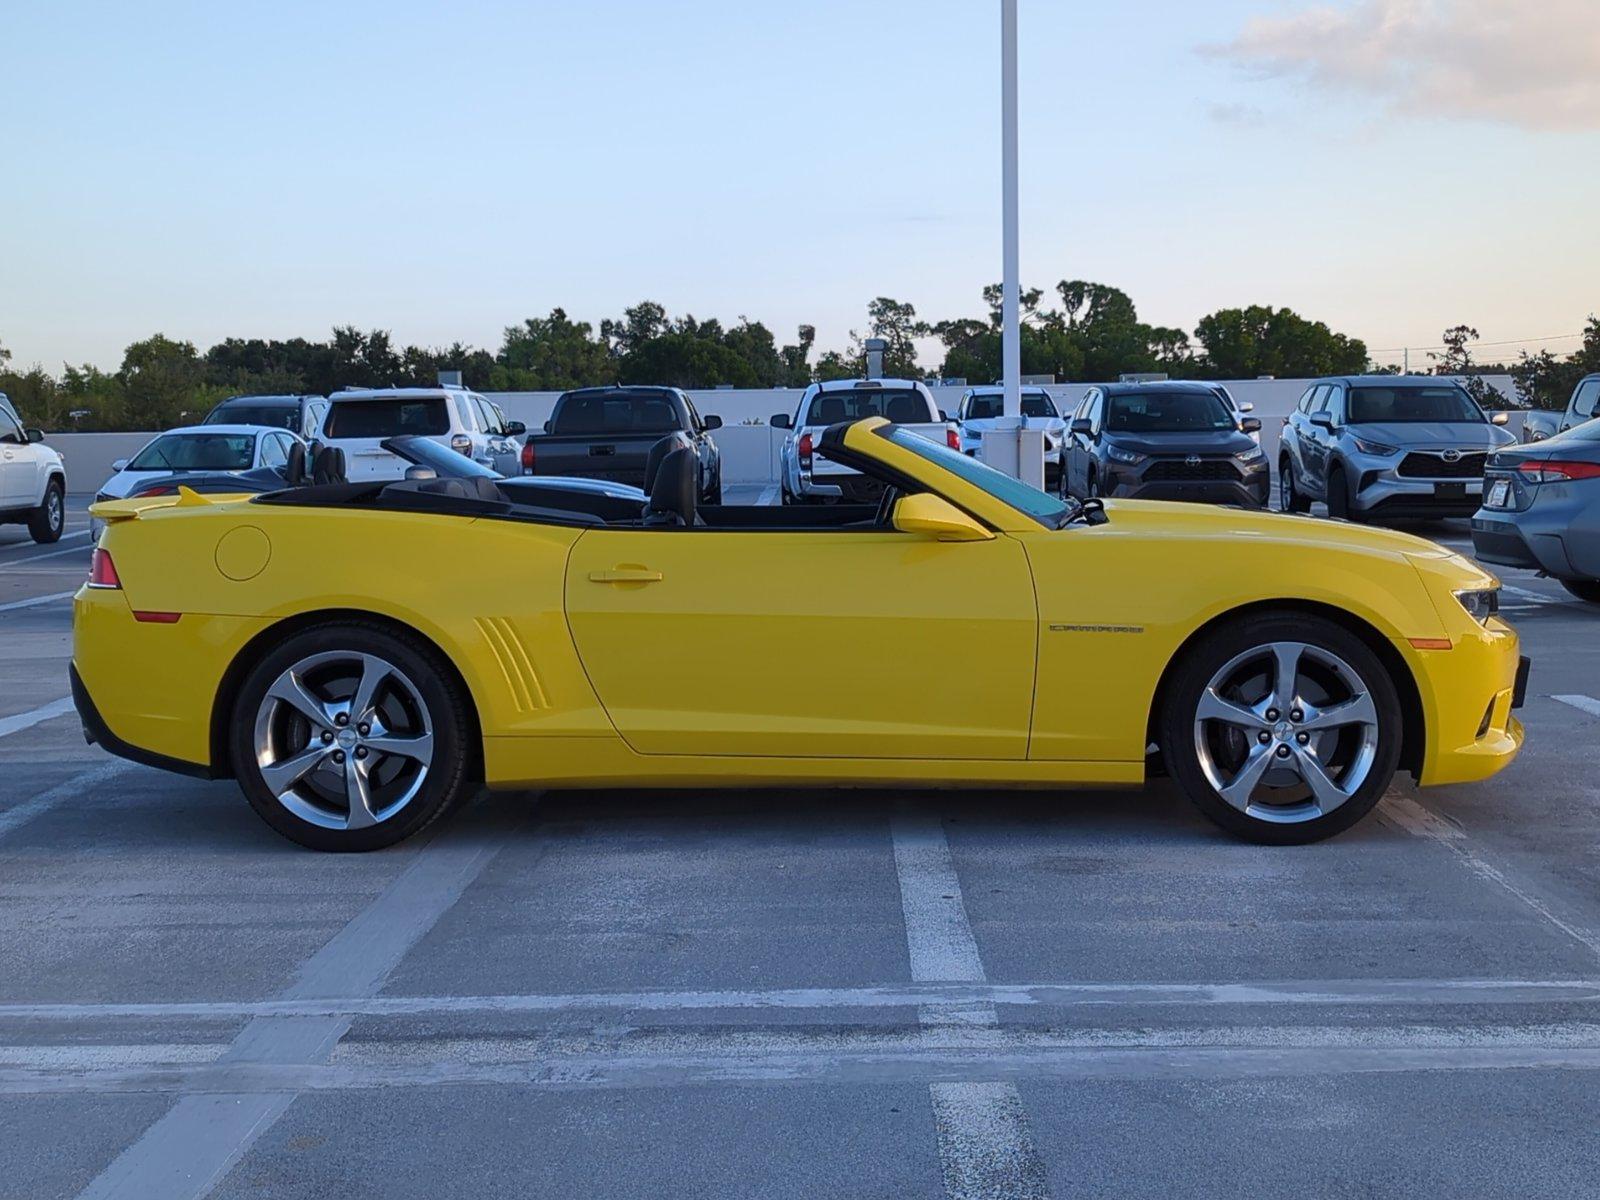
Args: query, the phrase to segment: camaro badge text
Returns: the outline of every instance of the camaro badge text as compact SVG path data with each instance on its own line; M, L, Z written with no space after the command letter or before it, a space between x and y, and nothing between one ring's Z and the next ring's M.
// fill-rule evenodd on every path
M1075 632L1125 634L1144 634L1144 627L1112 625L1051 624L1049 628L1051 632Z

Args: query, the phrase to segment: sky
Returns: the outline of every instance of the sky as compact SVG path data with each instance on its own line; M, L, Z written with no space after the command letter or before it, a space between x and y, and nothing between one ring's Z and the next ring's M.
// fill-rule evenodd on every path
M763 320L785 341L803 321L817 326L819 348L842 348L875 295L910 301L927 320L982 314L981 288L1000 277L999 5L992 0L679 0L571 0L115 2L9 0L0 11L0 340L19 364L117 366L126 343L158 331L205 347L226 336L324 337L335 323L389 329L400 343L499 345L503 327L558 307L594 323L646 298L677 315ZM1472 323L1488 343L1575 334L1600 306L1600 245L1593 216L1600 170L1600 11L1594 0L1153 0L1021 0L1022 281L1045 289L1073 277L1111 283L1132 294L1145 321L1188 328L1217 307L1258 303L1287 306L1383 349L1436 345L1445 326Z

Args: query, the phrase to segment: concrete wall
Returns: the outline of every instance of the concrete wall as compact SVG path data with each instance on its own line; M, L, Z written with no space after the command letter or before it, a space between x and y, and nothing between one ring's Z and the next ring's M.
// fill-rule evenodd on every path
M713 435L723 455L724 480L731 484L768 484L777 482L779 453L786 434L766 424L775 413L795 414L802 391L796 389L694 391L689 394L702 415L720 415L725 427ZM123 434L55 434L47 441L65 457L70 491L93 492L111 475L110 461L132 455L154 435L144 433ZM1254 415L1263 421L1262 446L1275 464L1280 426L1308 385L1306 380L1244 380L1226 384L1239 402L1255 404ZM521 421L537 432L549 416L559 393L499 393L494 396L509 418ZM1047 388L1064 412L1077 404L1090 384L1063 384ZM963 388L933 388L934 397L941 409L954 416ZM1516 395L1509 377L1489 377L1488 381L1508 397ZM1513 410L1510 428L1520 434L1521 414Z

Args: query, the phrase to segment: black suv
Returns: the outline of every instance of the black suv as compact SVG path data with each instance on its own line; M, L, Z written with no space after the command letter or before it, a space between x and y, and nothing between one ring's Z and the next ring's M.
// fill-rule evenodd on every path
M1250 435L1262 428L1259 419L1239 416L1208 384L1193 382L1106 384L1091 388L1075 410L1064 457L1068 492L1081 498L1097 496L1220 503L1264 508L1270 496L1270 467L1260 447Z

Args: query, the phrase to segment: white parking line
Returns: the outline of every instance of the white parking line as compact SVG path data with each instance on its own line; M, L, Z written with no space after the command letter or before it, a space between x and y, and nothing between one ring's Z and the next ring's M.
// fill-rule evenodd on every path
M1446 848L1479 877L1498 886L1532 910L1544 920L1600 956L1600 933L1574 925L1556 914L1546 903L1511 880L1500 870L1485 860L1469 845L1466 831L1435 814L1410 797L1391 789L1381 801L1385 811L1405 830L1417 836L1429 838Z
M459 898L501 847L460 828L423 845L399 877L306 963L285 999L371 995L410 949ZM164 1200L198 1200L206 1195L294 1100L294 1089L254 1090L245 1087L226 1094L185 1094L80 1193L80 1200L100 1200L160 1197ZM348 1016L254 1018L217 1062L220 1070L242 1070L323 1063L351 1024Z
M88 547L75 546L8 561L20 565L28 564L69 554L86 554Z
M929 1084L946 1194L952 1200L1033 1200L1049 1195L1044 1168L1031 1137L1026 1111L1015 1083L991 1078ZM904 816L893 819L892 836L912 978L918 982L983 983L986 977L966 912L942 822L935 818ZM918 1006L924 1035L935 1037L954 1026L974 1027L998 1035L998 1017L992 1002L980 1000L970 1005L949 1007Z
M0 612L14 611L70 599L75 595L75 591L69 591L0 604Z
M90 531L88 529L62 534L57 543L90 536ZM38 544L29 542L23 542L12 545L0 546L0 551L17 550L31 550ZM17 559L7 559L8 562L21 561Z
M773 506L779 497L779 484L772 484L763 489L756 502L757 506Z
M132 764L118 759L80 774L26 801L0 812L0 837L69 799L86 794L131 769Z
M74 710L73 701L69 696L55 701L36 709L0 719L0 738L15 734L47 721L66 715Z
M1596 717L1600 717L1600 701L1585 695L1554 695L1552 699Z

